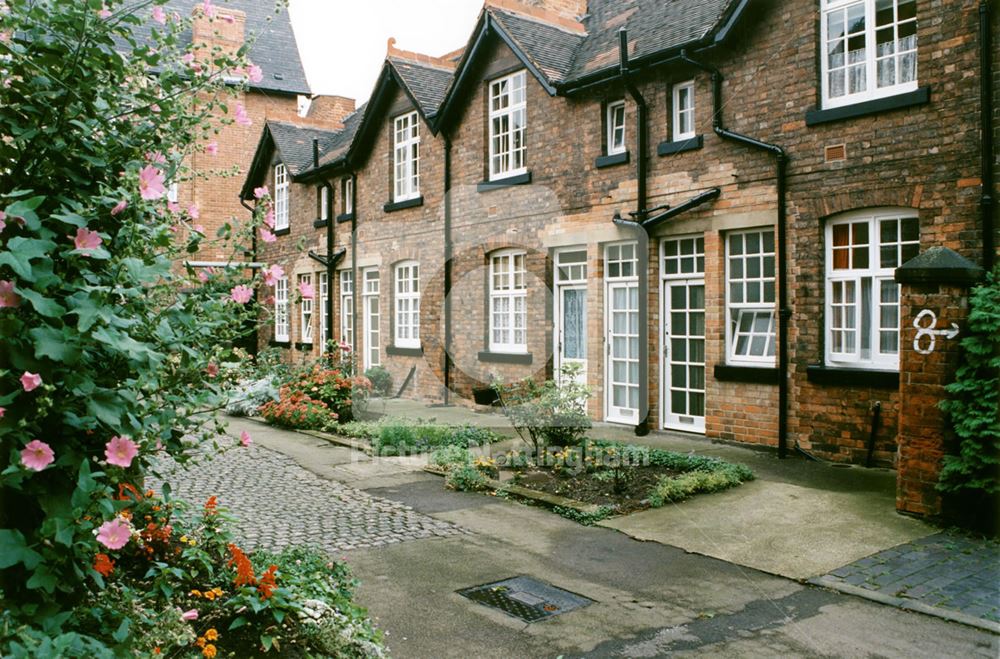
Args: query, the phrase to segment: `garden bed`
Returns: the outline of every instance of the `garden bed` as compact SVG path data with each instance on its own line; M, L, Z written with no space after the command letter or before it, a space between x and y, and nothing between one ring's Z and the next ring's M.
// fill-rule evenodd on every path
M634 467L630 477L619 492L615 492L614 483L606 476L607 472L596 472L561 475L550 470L540 469L530 470L518 475L512 482L526 489L569 498L581 503L612 507L616 514L627 514L650 507L650 493L663 477L674 477L684 473L668 467L656 466Z

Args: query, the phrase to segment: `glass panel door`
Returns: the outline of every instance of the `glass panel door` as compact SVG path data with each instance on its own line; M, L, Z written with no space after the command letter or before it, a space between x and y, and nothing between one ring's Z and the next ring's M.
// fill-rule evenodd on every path
M638 282L608 282L607 287L607 371L606 375L607 407L606 417L608 421L633 424L638 423L639 394L639 381Z
M698 279L668 280L664 282L662 299L664 307L663 369L664 381L662 385L664 413L664 427L702 433L705 427L705 294L704 280Z
M380 299L379 295L380 289L379 271L373 267L364 272L363 310L364 340L363 367L366 370L374 366L380 365L380 316L379 309Z
M561 367L571 364L578 364L580 368L575 380L582 384L586 384L587 364L586 318L587 295L585 286L561 286L559 290L557 301L557 364L557 377L561 377Z

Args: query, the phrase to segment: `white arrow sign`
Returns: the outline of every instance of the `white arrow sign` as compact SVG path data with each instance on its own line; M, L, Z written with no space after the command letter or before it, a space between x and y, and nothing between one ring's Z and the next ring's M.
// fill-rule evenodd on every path
M936 315L932 310L924 309L914 318L913 326L918 330L913 343L914 350L920 354L927 355L932 353L935 347L937 336L942 336L947 339L953 339L959 335L959 326L953 322L950 328L936 329L937 321ZM921 348L921 342L924 337L928 337L927 346ZM929 321L924 323L925 318Z

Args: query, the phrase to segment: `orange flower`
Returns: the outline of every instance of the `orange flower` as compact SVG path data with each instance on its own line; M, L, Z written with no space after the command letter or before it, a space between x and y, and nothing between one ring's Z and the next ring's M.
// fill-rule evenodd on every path
M208 659L212 659L216 656L217 652L215 645L211 644L206 644L202 651L202 655Z
M234 580L234 585L238 587L245 585L256 585L256 579L254 575L252 564L244 553L235 544L229 544L228 547L232 557L227 563L228 567L235 565L237 574Z
M266 572L262 575L258 589L261 595L262 599L269 599L271 596L276 586L276 579L275 575L278 568L276 565L270 565Z
M108 555L103 553L98 553L95 558L93 569L102 575L106 577L113 571L114 565L114 561L110 559Z
M205 591L203 594L204 598L210 600L210 601L215 599L216 595L214 592L210 591Z
M213 589L212 587L212 592L217 596L221 597L224 593L222 589L218 587L214 587Z
M213 495L205 502L204 509L206 515L213 515L217 514L217 496Z
M200 590L194 589L190 591L189 595L197 597L200 597L202 594Z
M206 639L203 637L199 636L195 641L195 645L201 648L204 648L206 644Z
M205 632L204 637L209 641L215 641L219 638L219 634L215 628L210 628Z

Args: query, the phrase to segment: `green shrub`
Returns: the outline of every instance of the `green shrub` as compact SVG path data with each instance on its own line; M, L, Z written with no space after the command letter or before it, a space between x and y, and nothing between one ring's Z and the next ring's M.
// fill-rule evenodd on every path
M446 478L446 487L458 491L480 491L488 488L485 476L477 469L471 466L462 466L450 470Z
M565 518L585 526L590 526L605 519L613 514L614 510L611 506L600 506L593 512L583 512L574 508L559 506L553 506L552 511Z
M541 384L530 378L509 385L498 381L492 384L503 406L504 411L518 435L531 447L535 455L539 455L544 448L550 444L561 446L575 446L581 443L592 424L586 412L586 406L591 390L577 381L580 370L579 364L565 365L561 371L561 383L549 379Z
M413 451L415 444L415 438L412 426L401 424L386 424L381 427L378 437L373 442L373 451L379 455L406 455Z
M449 445L436 450L431 455L431 462L436 465L445 469L450 469L458 465L466 465L471 464L471 455L468 449L457 445Z
M710 471L697 470L686 472L676 476L669 476L661 478L649 495L650 502L653 507L659 507L671 502L678 502L700 493L709 493L724 490L740 484L746 480L745 475L750 472L745 466L726 463Z
M341 435L371 441L379 436L384 425L383 421L350 421L340 425L336 428L336 432Z
M364 374L372 384L373 394L380 397L385 397L389 395L391 391L393 378L390 372L385 368L381 366L375 366L368 369Z
M425 452L446 446L457 446L465 448L486 444L498 440L499 436L487 429L471 426L457 426L401 420L385 420L371 426L350 426L349 430L362 433L371 441L374 452L379 455L406 455Z
M483 427L467 425L453 428L449 442L454 445L467 447L484 446L501 440L502 438L493 431Z

